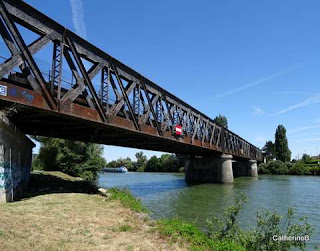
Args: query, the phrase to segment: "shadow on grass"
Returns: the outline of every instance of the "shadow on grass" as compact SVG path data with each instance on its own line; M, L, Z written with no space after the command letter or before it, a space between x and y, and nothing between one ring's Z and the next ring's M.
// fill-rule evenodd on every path
M97 187L89 181L77 180L71 180L62 178L54 175L43 173L31 173L29 184L28 188L24 194L21 199L25 199L33 197L40 195L55 193L78 193L97 194Z

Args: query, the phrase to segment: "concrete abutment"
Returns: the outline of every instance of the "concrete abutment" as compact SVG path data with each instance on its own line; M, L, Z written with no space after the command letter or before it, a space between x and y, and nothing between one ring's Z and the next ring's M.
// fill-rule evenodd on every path
M33 142L20 131L8 119L4 114L0 112L0 203L13 201L21 197L21 196L27 187L29 181L32 159L32 148L35 146Z

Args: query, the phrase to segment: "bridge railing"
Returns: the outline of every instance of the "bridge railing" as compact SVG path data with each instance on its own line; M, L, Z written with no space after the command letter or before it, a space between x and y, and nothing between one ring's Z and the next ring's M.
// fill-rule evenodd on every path
M43 93L49 108L55 111L63 109L73 103L79 103L86 107L94 109L99 113L100 119L103 123L110 123L113 117L123 118L123 120L117 120L118 125L125 127L128 120L132 122L136 131L149 134L230 154L244 158L262 160L262 155L259 149L234 133L215 124L210 118L116 59L96 47L22 1L14 0L0 0L0 32L3 39L12 56L0 64L0 79L5 78L15 69L19 68L30 85L30 89ZM52 59L50 69L50 77L48 81L34 59L34 55L48 45L52 43ZM16 22L39 36L35 41L27 46L17 27ZM67 88L63 83L63 71L67 67L77 83ZM174 132L176 125L181 125L183 138L176 138Z

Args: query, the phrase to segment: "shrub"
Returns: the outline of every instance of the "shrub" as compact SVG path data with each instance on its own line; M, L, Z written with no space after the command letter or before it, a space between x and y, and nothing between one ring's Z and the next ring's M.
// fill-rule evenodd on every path
M289 208L286 216L284 220L282 220L282 216L275 212L265 211L256 213L257 221L257 226L250 230L244 230L239 227L239 223L237 217L246 200L245 196L241 195L241 197L235 199L235 205L228 208L225 212L224 219L220 220L216 218L208 222L209 233L208 234L211 239L224 241L231 240L250 251L271 250L269 251L290 250L291 246L305 251L306 246L306 242L300 241L296 242L292 241L274 241L272 237L275 235L280 236L302 236L311 235L313 231L313 227L307 222L308 218L304 217L300 218L300 224L294 222L294 215L293 210Z
M281 161L281 160L277 160L275 161L271 161L267 164L267 168L270 172L272 174L279 174L283 175L284 174L288 174L288 168L287 164Z
M267 169L267 164L261 163L260 165L259 163L258 169L258 173L261 174L270 174L270 172L268 168Z
M210 238L203 232L197 227L193 224L189 223L179 219L166 219L157 221L157 228L161 235L170 236L174 241L181 238L185 240L191 244L191 250L196 251L208 250L223 251L245 251L245 248L240 244L233 240L214 240Z
M303 163L299 161L300 162L296 162L289 170L289 174L298 175L310 174L310 168L309 168Z
M306 164L302 161L298 161L294 163L287 162L283 162L279 160L275 160L277 161L271 161L266 164L261 163L258 167L258 172L261 174L276 174L280 175L284 174L299 175L309 175L311 174L316 175L320 175L319 170L319 165L317 164Z
M312 160L312 159L308 161L307 164L319 164L320 160Z
M268 250L272 251L280 250L289 251L293 247L297 249L304 250L306 249L306 241L274 241L272 236L304 236L308 235L309 239L313 231L313 227L308 223L308 217L300 217L300 224L294 222L294 213L290 207L284 220L282 220L282 216L276 212L264 211L256 214L257 220L257 227L246 235L244 240L247 250L252 250L257 251Z
M320 166L316 166L314 167L310 167L309 172L310 170L310 174L315 175L320 175Z

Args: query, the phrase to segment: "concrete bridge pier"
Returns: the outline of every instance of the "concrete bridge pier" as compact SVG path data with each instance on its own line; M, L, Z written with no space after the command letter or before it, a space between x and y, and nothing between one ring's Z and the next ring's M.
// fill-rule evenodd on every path
M218 157L211 157L193 158L189 159L186 163L186 169L185 178L188 183L233 183L232 156L224 154Z
M251 160L249 161L250 165L251 176L253 177L257 177L258 175L258 168L257 161L255 160Z
M242 161L235 161L232 163L233 167L233 169L234 177L245 176L257 177L258 175L257 161L255 160L244 160Z
M7 118L1 111L0 113L0 203L13 201L17 199L22 195L26 188L29 182L32 158L32 148L36 145L27 137L10 121Z

